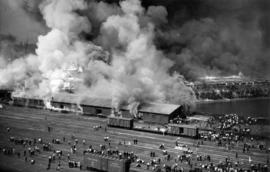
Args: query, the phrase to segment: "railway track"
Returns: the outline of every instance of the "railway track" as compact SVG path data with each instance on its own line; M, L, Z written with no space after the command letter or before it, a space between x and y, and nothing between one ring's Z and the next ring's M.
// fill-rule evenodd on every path
M17 137L41 137L50 142L52 138L61 138L63 137L70 138L71 135L75 135L81 142L84 138L88 146L90 144L97 148L98 148L100 144L106 144L108 147L108 143L104 142L104 136L110 136L111 147L127 151L132 151L136 154L140 155L140 158L144 159L148 162L151 158L149 156L150 151L157 151L157 157L163 158L162 151L157 147L161 144L165 144L166 150L175 157L179 154L183 154L183 152L174 149L176 137L173 136L161 135L136 131L114 128L108 128L107 132L103 131L107 121L104 119L93 118L81 116L77 116L73 114L65 114L39 109L34 109L8 106L6 109L1 109L0 112L0 137L4 138L8 138L9 135L13 135ZM235 160L235 152L238 152L239 156L237 160L243 162L246 166L250 155L252 158L253 162L260 163L265 163L268 154L257 150L250 154L243 154L241 151L242 145L241 145L230 151L227 150L223 147L219 147L207 142L199 147L193 146L197 141L192 139L184 138L180 139L181 144L186 144L197 153L203 155L210 155L214 163L221 161L228 157ZM41 164L40 168L46 167L48 153L37 158L38 162ZM65 155L69 152L69 146L66 142L65 144L55 145L55 148L64 150ZM139 140L139 144L135 145L131 143L131 145L119 145L119 142L128 141L132 142L135 137ZM73 159L82 160L82 150L86 147L81 144L78 152ZM97 131L92 128L96 125L101 125L103 128ZM53 130L50 134L47 131L47 126L52 126ZM6 133L5 128L10 127L12 132ZM7 140L3 140L0 144L3 145L8 144ZM184 167L188 168L189 167L183 164Z

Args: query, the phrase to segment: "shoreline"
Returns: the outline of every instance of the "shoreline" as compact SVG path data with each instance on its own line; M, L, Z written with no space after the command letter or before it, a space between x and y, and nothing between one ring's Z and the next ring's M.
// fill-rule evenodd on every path
M270 99L270 97L256 97L252 98L241 98L225 99L216 99L218 100L211 99L207 99L199 100L195 101L195 104L199 104L214 103L227 102L242 101L248 100L250 101Z

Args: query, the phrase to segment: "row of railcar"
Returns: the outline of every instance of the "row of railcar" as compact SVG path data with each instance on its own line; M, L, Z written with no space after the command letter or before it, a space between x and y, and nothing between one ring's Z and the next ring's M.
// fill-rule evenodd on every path
M113 157L103 155L92 153L86 153L84 156L84 160L83 167L88 170L92 171L109 172L129 172L130 165L130 161L126 159L115 158Z
M132 118L115 117L114 117L110 116L108 118L108 126L121 128L132 129L133 129L134 121Z
M195 126L190 125L172 124L168 124L167 127L166 134L178 136L184 136L188 137L197 138L199 137L199 129ZM108 117L108 126L113 127L123 128L130 129L135 129L134 126L134 120L131 118L113 117ZM144 131L144 129L140 129L140 131ZM152 132L149 130L147 130L147 132ZM157 131L152 131L155 133L157 133ZM158 133L163 134L161 131Z
M13 105L20 106L30 107L35 108L44 108L45 105L43 100L41 99L30 98L18 97L13 97Z

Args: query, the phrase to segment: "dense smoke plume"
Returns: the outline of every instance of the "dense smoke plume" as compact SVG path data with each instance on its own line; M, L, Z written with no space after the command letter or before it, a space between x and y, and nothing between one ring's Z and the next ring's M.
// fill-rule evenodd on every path
M142 0L142 5L144 10L143 14L137 15L139 24L144 27L150 22L155 26L153 30L154 43L158 50L162 50L165 56L173 61L173 66L170 70L171 74L175 71L181 74L188 80L195 80L199 77L207 75L234 75L241 72L246 76L269 79L270 67L269 61L270 31L270 2L267 0L221 0L217 1L213 0ZM42 20L42 10L39 9L40 3L44 4L42 0L28 0L7 2L0 0L1 6L1 25L0 30L10 30L15 32L15 36L21 39L22 36L41 34L49 28L45 25L46 21ZM79 38L84 40L93 41L96 45L100 45L106 50L110 51L111 47L111 42L105 42L100 35L102 25L110 16L124 14L120 6L119 0L101 1L85 0L84 7L73 11L78 15L86 17L91 24L91 31L83 32L79 33ZM22 26L16 27L11 27L16 23L28 23L26 26L31 26L31 29L26 29ZM11 8L15 14L7 14L5 8ZM14 16L20 16L22 19L18 22ZM18 32L16 34L16 28L20 28ZM7 16L12 19L5 20ZM120 46L119 43L113 47ZM30 43L33 40L29 38ZM38 25L36 21L40 21Z
M0 0L1 4L12 7L25 18L25 22L33 26L35 33L41 34L37 38L36 49L32 54L28 55L16 51L8 52L1 47L0 64L0 86L20 89L33 95L46 96L59 92L63 87L69 87L70 81L75 83L74 90L76 94L113 99L112 105L117 108L124 104L129 104L130 109L135 109L141 103L153 101L190 104L195 100L193 91L183 83L184 79L193 80L208 75L234 75L240 72L249 77L270 79L270 13L270 4L268 0L242 0L238 1L230 0L152 0L134 1L130 0L122 1L115 0L105 1L79 0L46 0L27 0L20 2L7 3ZM6 14L1 10L1 27L0 31L7 30L12 23L4 19ZM26 40L17 35L26 35L30 32L22 27L21 31L14 35L19 41Z
M184 104L191 104L195 101L195 96L191 88L187 87L184 83L183 77L177 73L169 74L169 69L174 65L173 61L165 57L162 51L158 50L154 44L155 32L155 27L163 23L167 22L166 17L167 13L165 8L160 6L153 6L147 10L141 6L141 2L137 0L131 0L121 1L119 5L93 2L88 3L82 0L48 0L42 2L39 6L46 25L49 29L48 34L38 36L37 47L34 53L17 59L0 68L0 86L9 86L20 90L22 94L26 95L44 97L44 98L52 96L60 91L65 85L67 80L76 80L76 85L74 89L75 94L86 96L106 98L112 99L112 106L117 109L123 105L128 105L131 111L136 114L136 109L140 104L150 102L166 102ZM90 21L88 9L92 6L98 7L91 13L96 13L94 23ZM98 8L103 8L108 9L107 13L99 14L104 11ZM93 34L97 33L99 29L99 34L91 38ZM161 18L156 18L160 14L164 16Z

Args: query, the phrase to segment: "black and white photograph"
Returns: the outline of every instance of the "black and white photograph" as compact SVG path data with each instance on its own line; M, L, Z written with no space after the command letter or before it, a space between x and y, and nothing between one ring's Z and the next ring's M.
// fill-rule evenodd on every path
M270 172L270 0L0 0L0 171L7 172L78 172L82 171L89 172Z

